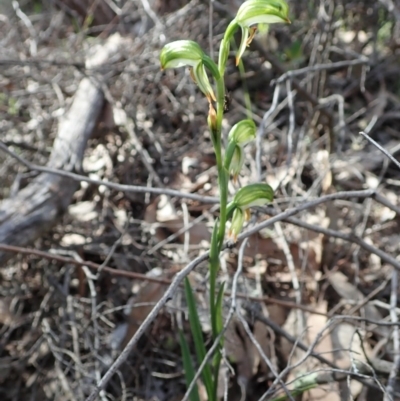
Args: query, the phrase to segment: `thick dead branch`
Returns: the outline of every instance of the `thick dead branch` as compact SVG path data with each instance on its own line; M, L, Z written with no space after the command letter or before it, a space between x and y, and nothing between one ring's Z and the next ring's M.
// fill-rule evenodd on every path
M26 187L17 193L15 197L4 200L0 205L0 242L5 244L25 246L31 243L42 235L56 223L59 216L66 210L80 182L67 177L47 173L43 173L38 176ZM85 147L98 118L104 102L104 96L100 86L94 78L84 78L80 83L70 108L60 123L49 161L47 166L68 171L80 171ZM114 35L86 61L86 68L97 67L115 58L122 43L122 38L118 35ZM0 262L7 260L13 254L0 252Z

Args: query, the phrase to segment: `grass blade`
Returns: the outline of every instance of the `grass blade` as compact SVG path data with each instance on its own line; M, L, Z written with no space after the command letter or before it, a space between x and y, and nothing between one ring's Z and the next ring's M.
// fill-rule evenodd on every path
M186 384L188 388L193 380L195 375L195 371L193 365L190 352L189 347L183 333L179 331L181 351L183 360L183 365L185 376ZM200 401L197 383L193 388L190 394L190 401Z
M195 300L191 286L189 280L185 277L185 292L188 305L189 313L189 320L193 337L198 363L201 363L204 359L206 355L206 351L201 325L198 314ZM210 365L206 364L202 372L202 376L206 390L208 395L209 401L213 401L214 385Z

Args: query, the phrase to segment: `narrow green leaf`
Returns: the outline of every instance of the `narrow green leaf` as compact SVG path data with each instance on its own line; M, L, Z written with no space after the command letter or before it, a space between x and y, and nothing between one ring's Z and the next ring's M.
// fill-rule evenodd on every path
M195 376L195 372L192 361L190 352L189 347L185 338L182 332L183 331L179 331L181 351L183 360L183 365L185 377L187 387L188 389ZM200 398L198 390L197 383L193 388L190 394L190 401L200 401Z
M197 308L193 292L189 280L185 277L185 292L188 305L189 315L189 320L195 346L197 358L199 364L204 360L206 355L206 351L200 320L198 315ZM209 400L212 400L213 391L214 385L211 370L209 364L206 364L202 372L202 377L205 385Z
M218 386L217 384L219 380L219 372L220 364L222 359L222 355L220 350L217 350L215 354L214 355L213 360L214 374L213 379L215 384L214 389L213 395L213 399L216 400L218 399L217 394L218 390Z
M225 283L222 283L218 291L217 295L214 309L216 318L216 336L220 334L223 328L223 303L224 289ZM223 347L224 337L222 336L219 342L220 348L216 350L215 354L214 354L212 363L214 375L214 383L218 383L220 364L222 359L221 348ZM214 396L216 400L217 394L217 386L215 386L214 391Z
M229 176L229 171L222 166L218 170L218 176L220 191L220 225L218 233L218 248L219 246L218 252L220 253L223 247L225 235L226 217L226 211L228 194ZM219 265L219 258L218 260L218 267Z

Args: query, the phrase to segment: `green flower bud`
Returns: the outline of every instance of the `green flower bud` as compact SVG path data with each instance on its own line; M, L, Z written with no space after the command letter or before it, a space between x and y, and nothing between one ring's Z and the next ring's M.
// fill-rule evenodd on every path
M282 0L247 0L240 6L235 19L239 25L249 27L252 25L260 23L268 23L266 24L285 22L291 22L288 18L288 13L289 9L286 1Z
M200 89L206 96L210 104L212 100L216 102L216 98L208 78L206 71L202 62L195 67L194 67L192 71L194 76L194 81L196 82Z
M255 206L263 206L267 204L272 202L274 194L272 187L265 183L253 183L255 184L250 184L244 187L240 188L234 197L232 203L234 203L236 207L245 210Z
M235 243L237 240L237 238L243 226L245 217L243 212L240 208L236 208L233 213L233 215L228 233L228 238L234 241Z
M236 183L236 182L241 170L244 163L244 151L242 147L237 145L236 145L234 149L233 155L230 163L229 170L230 174L232 174L234 183Z
M254 183L241 188L238 191L231 202L227 206L227 216L231 216L235 209L240 208L245 216L248 221L250 217L249 208L256 206L263 206L267 204L272 202L274 195L273 189L268 184L264 183Z
M250 213L249 208L256 206L263 206L269 203L271 203L274 198L274 191L268 184L260 183L256 184L250 184L238 190L233 200L227 207L227 215L228 217L232 216L231 225L228 234L229 238L236 242L238 236L243 226L245 220L250 220Z
M253 25L261 23L271 24L272 23L291 22L288 18L288 4L283 0L246 0L240 7L234 21L241 27L242 33L241 43L238 50L236 58L236 65L238 65L243 54L246 48L251 42L255 34L256 28L249 28Z
M231 225L228 235L230 239L236 240L239 233L243 226L245 220L250 220L250 215L249 208L256 206L263 206L272 202L274 194L272 189L267 183L257 183L253 184L250 184L240 189L236 194L231 202L227 206L227 217L232 216Z
M161 52L160 57L161 69L173 68L177 68L185 66L195 67L203 60L204 53L200 46L196 42L188 40L181 40L173 42L166 44Z
M232 127L229 133L228 138L229 141L233 141L239 145L243 146L248 143L255 139L256 133L256 127L254 121L250 119L246 119L239 122Z
M220 77L218 69L216 65L204 52L196 42L188 40L180 40L166 44L161 52L160 57L161 69L173 68L177 68L185 66L189 66L191 69L191 75L193 79L210 102L216 99L215 95L208 78L205 68L206 67L210 70L213 76L217 79Z
M247 119L239 122L231 128L228 138L229 141L226 153L225 158L224 164L226 169L233 175L234 181L236 181L244 162L244 152L243 148L246 144L255 139L256 133L256 127L254 121L249 119Z

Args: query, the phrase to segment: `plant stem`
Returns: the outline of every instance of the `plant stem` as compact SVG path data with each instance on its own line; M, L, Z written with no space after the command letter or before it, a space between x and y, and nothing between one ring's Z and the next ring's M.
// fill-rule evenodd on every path
M218 336L217 323L218 318L217 314L223 312L216 310L215 296L217 275L219 270L219 254L222 246L225 233L226 219L227 193L227 176L226 171L223 165L222 150L222 123L224 108L225 87L223 77L222 75L216 80L217 86L217 120L214 143L214 149L216 157L220 195L220 220L218 226L218 231L214 229L211 241L210 258L210 300L211 322L214 340Z
M218 149L215 150L220 154L217 157L218 180L220 193L220 218L218 236L218 250L221 251L225 235L226 221L226 214L227 198L229 174L223 165L222 154L222 122L224 110L225 94L224 76L222 75L217 81L217 145Z
M222 123L224 111L225 93L224 75L223 74L216 80L217 88L217 108L216 129L214 133L214 146L218 175L218 180L220 195L220 217L214 229L211 241L210 258L210 300L211 322L213 337L214 341L218 337L219 331L218 322L221 315L222 317L222 305L217 305L216 298L216 287L217 277L220 265L219 257L223 244L226 231L228 187L229 174L225 168L223 162L222 139ZM218 351L213 361L214 377L214 387L213 395L215 400L217 399L218 379L218 374L221 360L221 356Z

